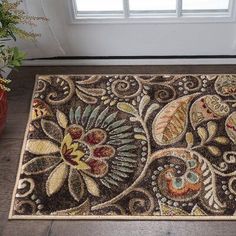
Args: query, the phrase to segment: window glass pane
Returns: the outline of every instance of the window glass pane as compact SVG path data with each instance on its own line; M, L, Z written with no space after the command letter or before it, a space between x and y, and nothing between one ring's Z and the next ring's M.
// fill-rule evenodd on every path
M76 0L76 3L77 11L114 11L122 11L123 9L123 0Z
M176 8L176 0L129 0L130 11L131 10L137 11L148 10L175 10Z
M227 10L229 6L229 0L183 0L183 10Z

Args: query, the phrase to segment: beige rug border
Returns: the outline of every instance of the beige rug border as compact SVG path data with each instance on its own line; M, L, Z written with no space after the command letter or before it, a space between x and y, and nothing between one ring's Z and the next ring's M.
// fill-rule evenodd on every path
M8 219L11 220L68 220L66 219L75 220L132 220L156 220L179 221L191 221L195 220L200 221L208 220L215 221L221 220L222 221L232 221L236 220L236 216L127 216L129 215L123 216L111 216L95 215L91 216L87 215L82 216L54 216L46 215L48 216L25 215L13 215L13 208L15 200L15 197L20 176L25 148L29 126L31 121L32 108L34 96L38 79L42 76L52 76L50 75L59 76L73 75L78 76L90 76L94 75L107 76L127 75L138 76L143 76L147 75L151 76L166 75L175 75L179 76L190 75L219 75L229 75L224 73L216 73L218 74L212 73L213 74L207 73L206 74L202 73L195 74L189 73L175 73L139 74L126 73L124 74L118 73L120 74L81 74L40 74L35 76L35 82L31 99L29 115L25 132L24 139L21 151L20 158L18 165L17 176L16 174L15 184L13 192L12 197ZM233 72L228 74L234 74Z

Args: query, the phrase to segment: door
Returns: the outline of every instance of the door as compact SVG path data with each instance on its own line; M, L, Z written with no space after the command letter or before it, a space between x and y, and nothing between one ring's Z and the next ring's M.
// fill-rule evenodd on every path
M95 56L170 56L213 55L236 55L236 26L235 17L236 7L235 0L141 0L39 0L26 0L25 4L30 13L34 15L44 15L50 19L48 23L40 25L36 30L41 31L42 35L36 46L34 44L26 48L30 57L78 56L92 57Z

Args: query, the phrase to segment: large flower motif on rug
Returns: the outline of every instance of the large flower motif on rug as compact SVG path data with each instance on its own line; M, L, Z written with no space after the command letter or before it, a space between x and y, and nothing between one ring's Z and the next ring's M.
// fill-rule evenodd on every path
M96 218L159 219L214 219L234 217L236 208L236 75L44 75L37 78L33 96L30 115L25 137L10 214L11 218L20 219L71 218L92 219Z

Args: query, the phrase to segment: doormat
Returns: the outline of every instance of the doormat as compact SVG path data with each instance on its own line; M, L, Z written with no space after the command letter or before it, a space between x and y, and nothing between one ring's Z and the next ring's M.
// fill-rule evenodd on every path
M9 219L158 219L175 220L235 219L236 197L236 75L182 75L43 75L37 77L30 112L10 213Z

